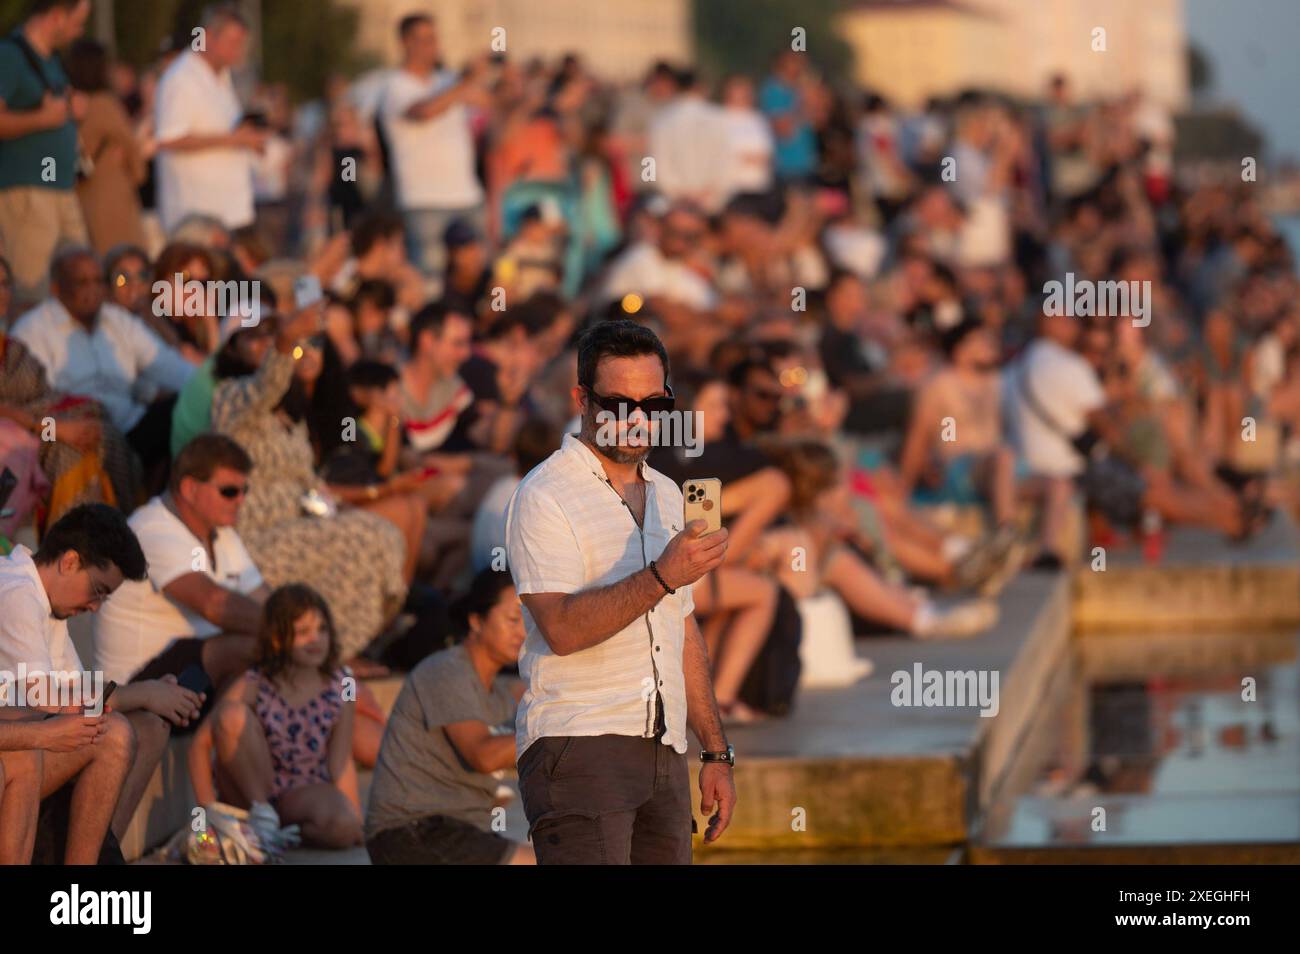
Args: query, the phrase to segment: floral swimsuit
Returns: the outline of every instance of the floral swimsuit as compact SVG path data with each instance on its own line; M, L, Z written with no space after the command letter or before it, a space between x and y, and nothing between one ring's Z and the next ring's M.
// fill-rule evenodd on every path
M333 673L329 686L301 707L291 707L273 684L260 670L254 669L247 672L247 678L258 686L255 710L264 732L271 754L273 766L273 781L270 799L273 804L289 790L313 783L331 783L328 763L328 744L332 729L342 710L342 680L346 672L340 668Z

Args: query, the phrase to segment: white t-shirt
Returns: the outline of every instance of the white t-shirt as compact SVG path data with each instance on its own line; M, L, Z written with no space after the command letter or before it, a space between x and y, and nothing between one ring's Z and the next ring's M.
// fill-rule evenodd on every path
M158 208L164 230L171 231L187 214L196 213L211 215L233 230L254 222L253 163L257 153L247 149L213 148L184 152L161 150L157 159ZM216 74L203 57L192 51L182 54L164 73L158 85L155 115L157 141L164 142L195 134L206 135L232 132L244 114L228 69Z
M774 141L770 126L763 114L756 110L728 109L720 111L729 148L729 164L727 178L729 194L766 192L771 187L772 175L771 163Z
M657 190L671 199L690 199L698 202L709 212L717 211L728 191L731 168L731 149L724 111L716 105L695 96L683 96L664 107L651 120L648 132L648 154L655 158Z
M655 244L639 243L626 250L611 266L604 288L604 300L610 301L634 292L642 297L661 296L669 301L704 310L715 308L717 297L709 281L682 263L665 258Z
M422 79L405 70L396 70L390 78L379 110L394 170L398 200L402 210L439 209L461 209L478 205L483 201L483 191L474 171L475 155L467 108L459 102L430 120L408 120L403 116L411 106L449 89L457 83L457 75L449 70L442 70Z
M1088 414L1104 405L1105 395L1096 373L1084 358L1052 341L1040 338L1033 342L1020 360L1007 373L1004 383L1005 406L1009 408L1009 426L1020 452L1034 474L1050 476L1075 476L1083 471L1085 462L1066 435L1076 436L1084 430ZM1029 393L1060 431L1043 420L1026 402L1019 375L1024 375Z
M175 580L192 572L203 572L217 584L247 596L262 585L262 577L234 528L218 527L212 547L216 566L210 566L202 543L166 505L161 497L154 497L127 520L139 540L148 563L148 575L142 582L126 581L101 608L94 621L95 668L103 670L107 679L125 682L178 638L204 638L220 633L219 627L166 595L163 590Z
M0 699L13 691L5 685L17 679L19 663L25 664L28 672L81 672L82 666L68 632L66 621L55 619L51 614L51 606L29 549L19 544L9 556L0 558Z

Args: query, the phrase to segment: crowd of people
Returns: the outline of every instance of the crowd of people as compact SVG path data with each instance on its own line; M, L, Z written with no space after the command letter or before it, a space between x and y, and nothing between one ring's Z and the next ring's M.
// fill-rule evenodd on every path
M574 53L552 61L443 49L430 16L400 20L401 63L296 104L276 85L236 86L250 25L230 6L205 13L201 49L179 44L139 71L82 37L90 0L42 0L0 48L0 458L11 476L0 535L31 527L40 543L0 559L0 670L80 670L63 618L94 609L94 667L119 684L106 715L56 712L34 722L0 709L0 861L28 860L48 823L67 862L92 860L125 831L170 737L193 732L188 761L197 802L238 804L266 832L296 823L310 844L367 847L375 861L532 861L532 851L493 828L501 772L514 765L515 665L525 630L507 559L507 508L518 484L580 427L579 335L604 321L629 320L652 330L667 349L672 406L700 420L700 447L656 446L648 463L673 481L720 477L727 559L691 589L725 725L782 717L801 688L848 685L871 671L855 637L977 638L997 622L996 594L1019 572L1059 573L1093 546L1155 545L1167 525L1200 525L1244 541L1293 501L1283 472L1300 419L1299 317L1294 259L1247 183L1183 185L1173 173L1171 118L1138 94L1079 103L1063 75L1033 104L973 90L906 112L872 93L833 87L805 52L781 52L765 77L704 78L685 64L658 62L634 85L605 82ZM1134 307L1082 316L1044 307L1047 282L1132 282L1148 290L1149 322ZM385 717L363 679L410 671L393 713ZM376 769L368 807L359 800L356 766Z

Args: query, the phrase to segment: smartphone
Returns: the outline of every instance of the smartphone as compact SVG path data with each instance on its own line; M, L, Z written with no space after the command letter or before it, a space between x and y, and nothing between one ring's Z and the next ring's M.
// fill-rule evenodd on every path
M308 274L296 278L294 282L294 296L296 309L301 310L317 303L323 298L323 292L320 280L316 275Z
M117 687L116 681L109 681L105 686L101 696L98 702L98 707L102 715L105 706ZM84 710L85 714L89 715L91 707L87 706Z
M722 523L721 501L722 491L722 481L717 478L689 478L682 485L684 501L684 520L688 523L696 519L704 519L707 524L705 534L721 529Z
M180 687L202 694L208 694L212 688L212 681L201 665L194 663L186 667L178 676L177 682Z

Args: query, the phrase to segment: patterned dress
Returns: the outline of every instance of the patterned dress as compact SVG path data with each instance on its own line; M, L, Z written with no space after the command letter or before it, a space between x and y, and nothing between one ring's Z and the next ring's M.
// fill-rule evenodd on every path
M305 583L319 592L329 605L339 637L341 658L350 659L379 634L388 620L399 611L407 593L403 575L405 541L400 529L382 517L357 509L344 509L331 518L305 515L300 504L303 495L322 484L313 469L313 454L305 421L286 426L274 410L291 384L294 359L273 349L256 374L219 382L213 398L212 429L232 436L249 454L254 462L249 492L241 508L237 530L267 583L273 587L293 582Z
M43 364L21 342L0 330L0 405L19 409L38 418L51 417L66 420L96 420L100 423L101 437L98 447L85 453L62 441L41 441L40 466L53 488L48 508L39 521L42 531L71 508L83 503L105 502L115 504L128 514L139 502L142 478L140 464L121 433L110 423L100 404L89 396L69 396L50 389Z
M333 673L329 685L316 696L300 707L290 706L268 676L256 668L246 672L246 679L255 685L257 690L255 710L267 741L273 764L273 781L270 799L273 804L289 790L311 784L331 782L328 760L328 746L332 730L339 717L342 707L342 680L349 671L343 667Z

